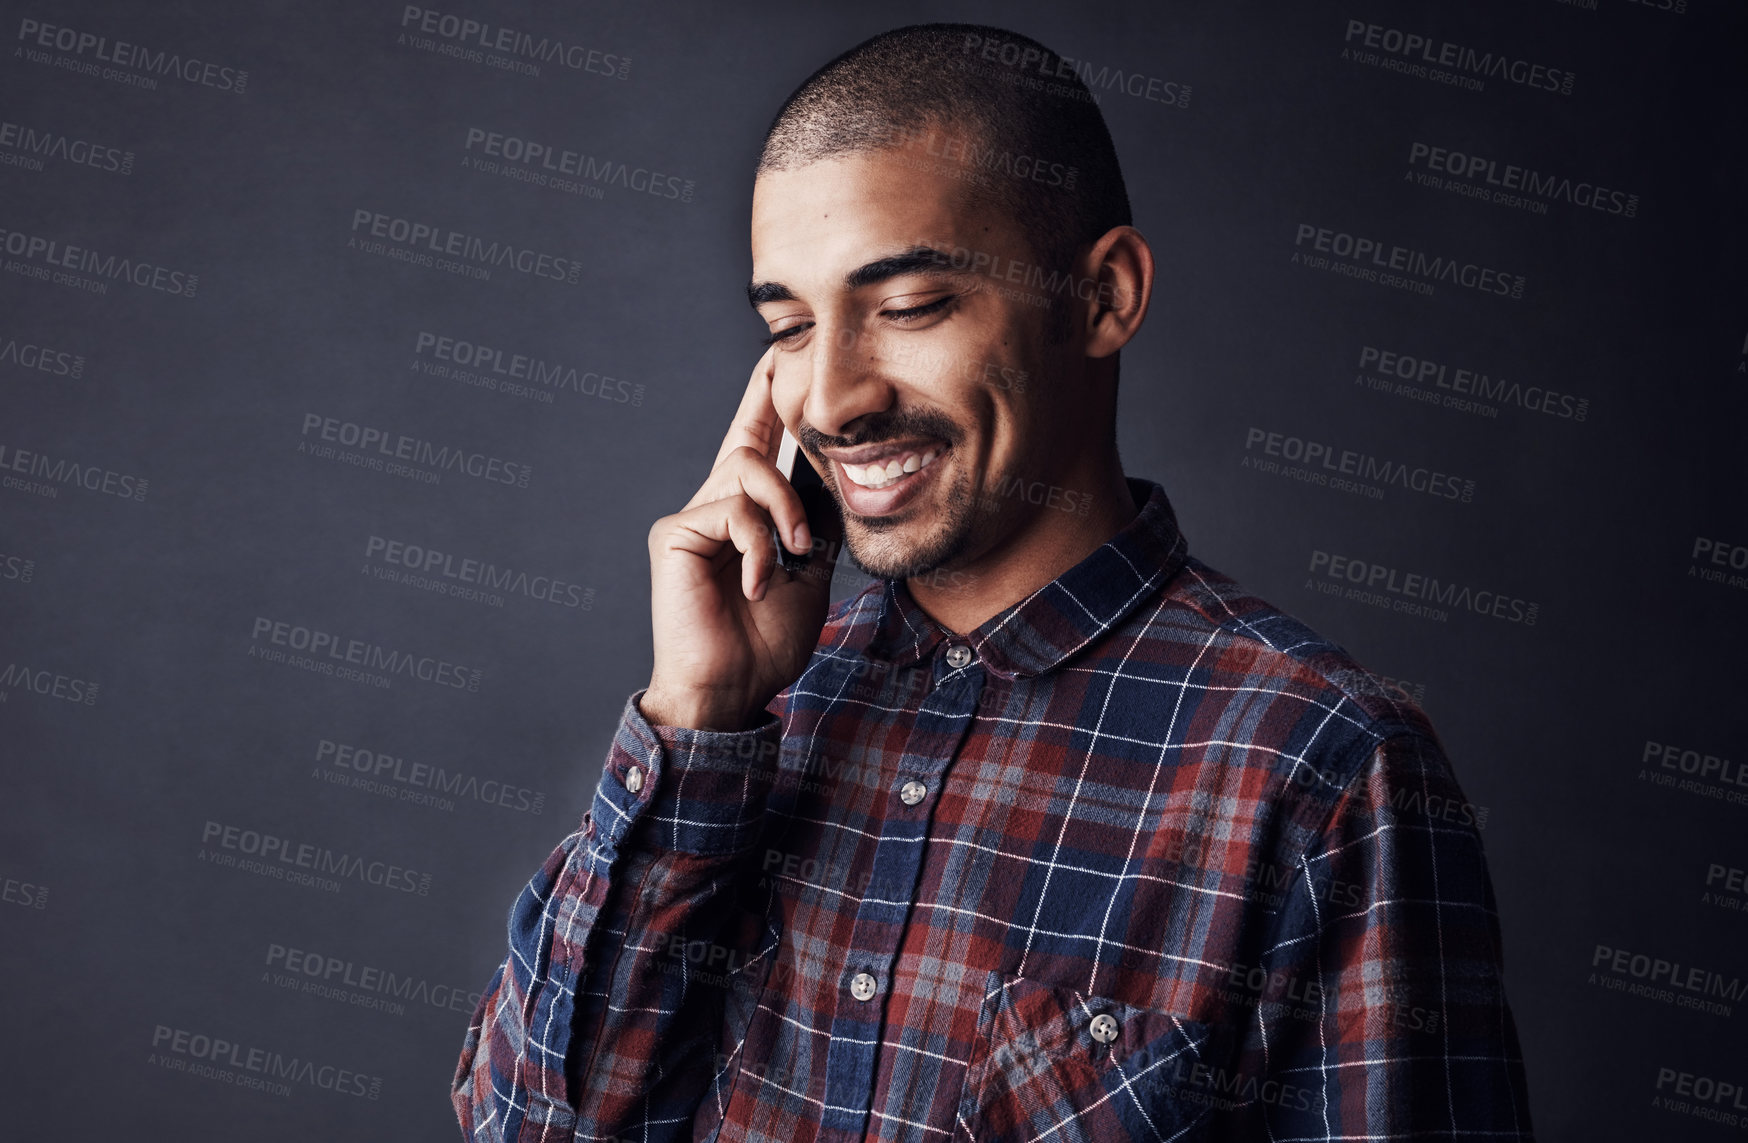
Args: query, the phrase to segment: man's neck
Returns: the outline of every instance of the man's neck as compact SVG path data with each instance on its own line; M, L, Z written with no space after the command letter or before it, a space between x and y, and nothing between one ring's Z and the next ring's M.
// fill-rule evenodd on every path
M969 562L906 580L913 599L934 621L950 632L967 633L1052 582L1111 539L1134 519L1138 510L1120 466L1114 460L1102 478L1052 488L1043 495L1046 502L1035 507L1031 523ZM1090 502L1084 515L1079 510L1084 497Z

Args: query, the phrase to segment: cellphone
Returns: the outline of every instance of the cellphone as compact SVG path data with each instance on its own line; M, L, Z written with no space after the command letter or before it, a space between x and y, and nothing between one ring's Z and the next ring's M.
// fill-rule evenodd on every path
M785 428L776 459L776 467L793 486L802 502L815 550L819 548L822 542L831 543L841 526L835 501L795 437ZM813 552L797 555L780 543L778 547L780 560L786 569L793 572L808 567Z

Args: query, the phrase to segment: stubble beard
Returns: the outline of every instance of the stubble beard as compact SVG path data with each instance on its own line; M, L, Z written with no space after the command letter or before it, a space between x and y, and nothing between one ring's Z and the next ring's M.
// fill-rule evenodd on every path
M959 473L939 501L938 518L919 540L907 542L894 534L900 527L915 527L910 521L901 522L884 517L861 518L844 511L845 548L854 566L870 577L899 580L930 574L949 565L972 548L977 522L976 502L967 474Z

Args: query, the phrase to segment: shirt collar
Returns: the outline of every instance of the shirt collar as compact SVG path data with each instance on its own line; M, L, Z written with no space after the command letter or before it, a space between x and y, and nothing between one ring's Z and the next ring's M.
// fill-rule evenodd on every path
M1120 532L1068 571L962 637L951 637L915 601L903 581L884 580L881 608L866 654L901 668L930 658L940 644L950 638L969 643L983 666L1004 677L1034 676L1050 670L1118 624L1182 567L1188 551L1169 501L1158 483L1131 478L1128 487L1141 510Z

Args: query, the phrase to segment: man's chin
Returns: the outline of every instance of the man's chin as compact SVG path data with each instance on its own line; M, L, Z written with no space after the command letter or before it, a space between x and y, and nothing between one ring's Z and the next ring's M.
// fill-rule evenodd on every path
M845 549L852 563L865 574L874 578L902 580L928 574L958 555L963 546L963 537L939 520L900 522L886 516L871 522L848 516L845 523Z
M884 518L873 524L851 517L846 519L844 545L850 560L859 571L871 577L887 579L903 579L914 573L916 546L906 541L897 528L883 527Z

